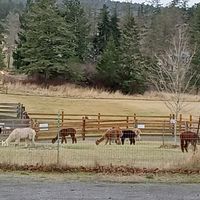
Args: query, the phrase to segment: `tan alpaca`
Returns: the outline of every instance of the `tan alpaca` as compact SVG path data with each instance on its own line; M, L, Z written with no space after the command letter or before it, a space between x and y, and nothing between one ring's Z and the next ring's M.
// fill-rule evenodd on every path
M116 144L121 144L120 137L122 136L122 132L120 128L118 127L112 127L112 128L107 130L102 136L100 139L96 140L96 145L100 145L98 144L100 143L104 140L106 140L105 146L109 141L110 146L111 144L112 139L114 139Z

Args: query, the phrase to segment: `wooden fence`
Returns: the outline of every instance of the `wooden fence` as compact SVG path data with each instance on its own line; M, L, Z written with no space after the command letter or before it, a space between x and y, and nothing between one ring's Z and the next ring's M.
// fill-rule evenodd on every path
M20 119L22 118L22 114L24 110L25 112L25 106L24 108L23 104L19 103L0 103L0 119L5 119L16 118Z
M79 114L65 114L63 111L59 114L45 113L28 113L32 120L36 120L39 124L39 139L49 139L54 137L57 133L60 128L74 127L78 132L79 135L83 137L83 139L87 136L98 136L102 134L105 130L114 126L118 126L124 129L136 127L141 129L144 135L170 135L174 132L173 115L159 116L145 116L133 114L128 116L126 115L104 115L99 113L95 115L96 114L87 114L83 115ZM178 133L185 130L190 129L197 130L199 119L198 117L189 116L184 118L182 115L180 115L177 124L177 131Z

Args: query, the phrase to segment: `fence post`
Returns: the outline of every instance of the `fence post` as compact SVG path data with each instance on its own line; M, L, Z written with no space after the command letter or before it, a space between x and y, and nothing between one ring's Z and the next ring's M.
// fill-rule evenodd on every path
M134 125L136 129L137 127L137 123L136 114L134 112Z
M129 116L127 116L126 119L127 124L126 128L128 129L129 127Z
M188 131L188 123L189 122L185 121L185 131Z
M100 130L100 125L101 115L102 114L98 113L98 133Z
M85 117L82 117L82 134L83 140L85 140L85 136L86 126L86 121Z
M197 130L197 135L199 135L200 122L200 116L199 118Z
M190 115L190 130L192 126L192 115Z
M182 114L180 114L179 127L179 132L181 132L182 122Z
M57 121L57 125L58 131L57 135L58 139L57 142L58 140L57 145L57 165L59 165L59 161L60 151L60 129L59 131L60 127L60 112L58 112L58 114L57 118L58 116Z
M64 121L64 111L62 109L61 118L62 122L61 126L63 127Z
M164 148L165 140L164 142L165 130L165 122L164 120L163 129L162 140L163 146Z
M20 103L18 103L17 108L17 118L20 119L21 114L20 113L20 109L21 111L20 107Z

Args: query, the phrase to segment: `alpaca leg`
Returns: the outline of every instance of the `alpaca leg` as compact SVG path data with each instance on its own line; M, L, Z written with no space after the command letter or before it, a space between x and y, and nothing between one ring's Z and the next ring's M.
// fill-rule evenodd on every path
M117 144L120 145L121 145L121 141L119 137L117 140Z
M133 142L132 138L129 138L130 142L130 146L131 144L132 146Z
M16 139L18 140L15 140L15 146L19 145L20 141L20 139Z
M196 148L197 150L196 142L197 141L193 141L192 143L193 147L193 151L195 154Z
M184 154L184 140L181 140L181 149Z
M131 139L133 140L133 144L135 145L135 138Z
M123 146L124 144L125 139L123 138L121 138L121 142Z
M72 137L72 142L73 144L78 142L77 141L77 140L75 136Z
M64 139L63 135L61 139L61 144L63 144L64 140Z
M186 140L185 143L185 149L187 153L188 151L188 146L189 144Z
M25 147L28 147L29 139L25 139Z
M33 141L31 141L33 146L35 146L35 139L36 135L33 135L32 140Z
M64 137L64 140L67 145L67 139L68 138Z
M112 141L110 136L109 141L109 145L111 145L111 141Z
M109 138L106 138L105 146L106 144L107 146L107 144L109 140Z

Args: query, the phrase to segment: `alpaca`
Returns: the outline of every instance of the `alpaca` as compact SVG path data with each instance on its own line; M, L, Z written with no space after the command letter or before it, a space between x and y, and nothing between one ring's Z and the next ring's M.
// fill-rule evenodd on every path
M123 146L124 144L124 142L126 138L129 138L130 142L130 145L134 144L135 146L135 140L138 139L136 140L141 140L141 138L140 134L142 133L140 129L136 128L132 129L128 129L122 130L123 135L121 137L121 141Z
M200 139L197 133L190 131L187 131L180 133L180 137L181 149L184 154L184 149L187 153L188 152L188 148L190 142L193 147L193 152L194 154L197 149L197 143Z
M21 139L25 139L25 144L26 148L28 145L27 141L31 141L34 146L35 144L35 140L36 134L35 130L34 130L31 128L17 128L13 130L5 141L2 141L2 146L9 146L10 142L11 142L15 141L15 145L19 144Z
M63 143L65 141L66 144L67 142L66 136L71 136L73 145L75 143L77 143L76 134L76 130L73 128L64 128L59 131L59 135L62 139L61 138L61 143ZM58 135L56 135L56 137L52 139L52 143L55 143L57 141L58 137Z
M123 134L120 128L118 127L112 127L112 128L107 130L102 136L100 139L96 140L96 145L100 145L98 144L100 143L104 140L106 139L106 141L105 146L109 141L110 146L111 144L112 139L114 139L116 144L121 144L120 138L122 135Z

